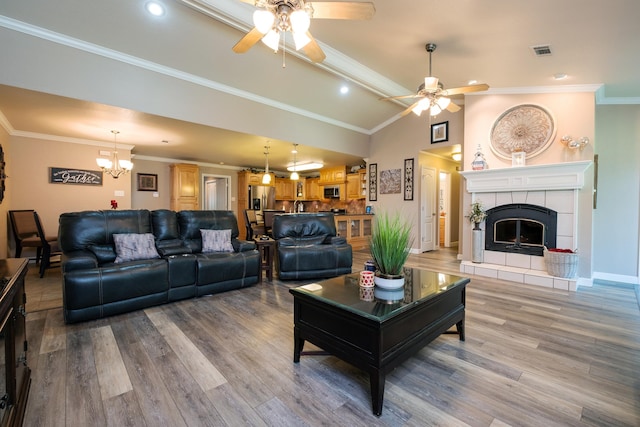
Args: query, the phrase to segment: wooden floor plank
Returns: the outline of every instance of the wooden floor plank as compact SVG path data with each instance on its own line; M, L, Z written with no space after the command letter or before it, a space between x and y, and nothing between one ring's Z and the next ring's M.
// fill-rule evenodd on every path
M102 326L91 330L91 340L93 344L96 371L102 397L105 401L111 398L131 391L133 388L119 350L117 343L110 326Z

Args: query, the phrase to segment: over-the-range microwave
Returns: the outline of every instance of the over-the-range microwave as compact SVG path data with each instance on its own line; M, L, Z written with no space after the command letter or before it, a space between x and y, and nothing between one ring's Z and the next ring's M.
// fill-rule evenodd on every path
M340 187L338 186L325 186L324 189L324 197L325 199L332 198L340 198Z

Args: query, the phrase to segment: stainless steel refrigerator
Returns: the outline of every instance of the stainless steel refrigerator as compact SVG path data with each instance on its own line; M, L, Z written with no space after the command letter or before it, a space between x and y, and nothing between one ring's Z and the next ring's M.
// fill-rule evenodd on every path
M260 215L264 209L275 209L275 188L266 186L249 186L249 195L248 199L250 204L245 208L257 210Z

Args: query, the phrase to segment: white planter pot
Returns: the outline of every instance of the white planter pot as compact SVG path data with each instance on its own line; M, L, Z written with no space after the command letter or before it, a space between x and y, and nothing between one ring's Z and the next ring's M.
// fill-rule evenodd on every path
M376 275L374 278L375 285L382 289L392 290L394 289L398 289L403 287L405 282L404 277L396 278L386 278Z

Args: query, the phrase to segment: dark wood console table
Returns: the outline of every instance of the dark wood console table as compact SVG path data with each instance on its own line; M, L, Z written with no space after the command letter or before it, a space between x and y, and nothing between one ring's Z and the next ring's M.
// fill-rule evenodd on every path
M426 270L405 268L405 286L397 291L386 291L376 287L374 291L376 300L370 302L359 299L359 274L351 274L291 289L294 299L294 362L299 363L305 341L309 341L331 354L369 373L373 414L380 416L382 411L385 380L385 375L455 324L460 340L464 340L465 300L466 286L470 279Z
M4 350L0 349L0 362L7 367L0 372L0 426L21 426L23 420L31 379L31 372L27 364L26 313L25 309L26 299L24 281L28 267L28 260L24 258L13 258L11 259L0 260L0 341Z

